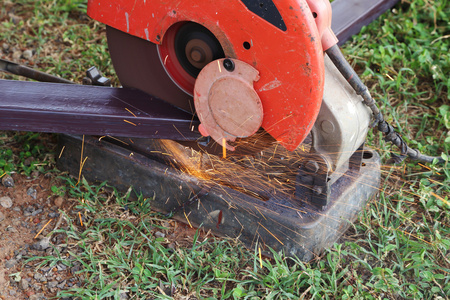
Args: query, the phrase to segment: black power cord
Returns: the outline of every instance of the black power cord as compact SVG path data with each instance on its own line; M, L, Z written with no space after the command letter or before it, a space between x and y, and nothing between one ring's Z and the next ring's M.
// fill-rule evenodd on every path
M416 150L409 147L398 132L385 120L383 115L380 111L375 101L370 94L367 88L345 58L337 45L335 45L325 51L334 64L358 95L359 95L363 98L364 102L372 111L374 118L374 122L371 127L377 126L378 131L383 132L385 141L390 142L399 148L400 152L400 156L391 152L391 156L394 163L400 163L407 157L416 160L431 163L435 160L442 165L446 161L441 157L437 157L425 155Z

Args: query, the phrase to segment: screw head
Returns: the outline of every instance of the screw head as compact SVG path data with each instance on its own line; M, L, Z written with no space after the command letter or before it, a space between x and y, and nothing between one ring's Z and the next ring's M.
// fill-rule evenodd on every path
M228 58L223 61L223 65L226 70L230 72L234 71L235 67L235 65L233 61L230 59Z
M318 186L314 186L313 188L313 192L315 195L319 195L322 194L323 190L322 187Z
M315 161L311 160L307 162L305 166L305 169L313 173L317 173L318 172L320 167L319 168L319 164Z

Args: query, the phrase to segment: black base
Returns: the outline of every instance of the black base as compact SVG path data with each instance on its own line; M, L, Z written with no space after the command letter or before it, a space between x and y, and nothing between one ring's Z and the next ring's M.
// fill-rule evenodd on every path
M131 186L145 197L153 197L152 208L159 212L172 213L175 219L209 230L218 235L237 238L250 248L254 248L256 243L265 251L267 245L277 251L283 250L286 254L298 257L304 261L310 260L337 241L367 202L377 192L380 181L380 167L378 153L366 149L360 171L350 170L331 186L329 205L322 210L310 205L301 205L292 197L270 195L263 200L222 185L208 186L206 182L148 157L131 151L108 142L86 136L84 146L84 157L88 157L83 169L83 176L90 181L105 181L122 191L126 191ZM78 176L82 141L81 137L60 135L60 146L66 146L57 167Z

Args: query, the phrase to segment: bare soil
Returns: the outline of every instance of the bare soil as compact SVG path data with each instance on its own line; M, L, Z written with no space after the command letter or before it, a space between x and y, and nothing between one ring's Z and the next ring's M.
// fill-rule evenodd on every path
M58 209L63 209L60 199L56 200L59 207L55 205L55 201L56 197L52 196L51 189L55 179L50 176L42 174L36 174L36 177L27 177L23 175L13 174L12 177L15 183L13 187L0 186L0 197L9 197L13 203L12 207L6 208L0 205L0 211L4 218L0 223L0 298L5 299L26 299L40 290L31 288L25 289L18 288L20 281L16 281L19 277L11 275L20 273L20 279L30 279L31 284L36 271L29 266L24 269L22 264L25 257L33 254L32 246L54 229L57 222ZM38 232L48 223L46 227L38 236Z

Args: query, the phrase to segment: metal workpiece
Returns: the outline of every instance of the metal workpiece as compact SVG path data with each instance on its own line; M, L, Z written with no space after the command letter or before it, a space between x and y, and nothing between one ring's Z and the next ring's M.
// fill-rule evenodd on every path
M197 132L198 121L191 115L163 101L138 90L123 88L116 88L48 83L30 82L7 80L0 80L0 130L8 130L95 135L103 136L109 135L121 137L164 138L182 141L193 141L202 136Z
M63 83L68 84L75 84L72 81L43 72L32 68L9 61L4 59L0 59L0 71L2 71L32 79L43 82Z
M270 247L277 251L284 251L287 255L296 256L305 261L311 260L321 253L325 247L331 246L345 231L365 204L377 191L380 179L379 155L370 149L364 149L363 164L360 170L350 169L331 186L329 192L329 201L325 208L318 208L307 200L295 199L293 192L290 197L284 193L270 192L263 183L249 182L248 188L252 192L246 192L245 186L239 190L225 185L211 185L209 181L172 167L170 163L151 158L152 153L145 154L133 152L125 146L121 147L104 140L86 137L84 141L83 154L87 159L80 173L90 181L102 182L106 180L120 191L125 192L131 186L136 193L149 199L152 208L163 213L172 213L174 218L190 225L212 231L215 234L238 239L251 248L258 244L265 252ZM83 142L81 137L61 135L59 147L65 147L57 167L78 176L80 169L80 155Z
M383 13L393 7L399 0L336 0L331 3L333 13L332 24L332 28L339 40L338 45L342 45L346 41L353 35L359 32L362 27L369 24Z

